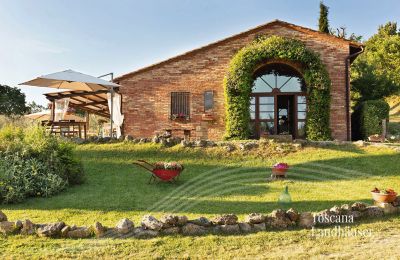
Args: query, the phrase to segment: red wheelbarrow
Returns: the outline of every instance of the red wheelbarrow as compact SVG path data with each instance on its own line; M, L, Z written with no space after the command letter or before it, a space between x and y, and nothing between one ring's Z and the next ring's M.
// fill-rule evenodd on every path
M177 181L180 175L180 174L184 169L185 168L181 165L180 169L161 169L159 168L155 165L149 163L144 160L138 160L132 164L137 165L149 171L152 175L149 180L149 184L156 181L157 179L164 182L173 182Z

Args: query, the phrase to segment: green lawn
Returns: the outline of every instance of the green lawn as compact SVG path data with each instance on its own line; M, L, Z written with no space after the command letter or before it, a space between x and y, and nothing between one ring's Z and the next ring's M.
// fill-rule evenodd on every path
M400 189L400 154L388 149L371 147L361 148L346 146L331 146L323 148L307 147L300 151L284 156L277 154L270 156L243 155L239 152L229 154L218 148L199 149L163 148L152 144L138 145L118 143L99 145L82 145L77 147L79 156L83 160L88 179L85 184L73 187L52 198L40 198L30 199L23 203L14 205L2 205L2 209L12 220L28 218L37 223L63 220L69 224L89 225L98 220L108 226L114 226L119 219L128 217L138 224L144 214L150 213L158 217L168 211L193 217L204 216L209 217L224 213L236 213L241 220L247 213L256 212L267 213L279 207L276 201L284 186L288 184L293 201L293 207L300 211L317 211L339 204L363 201L371 203L370 191L374 186ZM243 236L218 236L210 235L202 237L165 237L146 240L111 240L105 239L75 240L27 238L15 236L0 240L0 255L11 256L20 255L38 257L42 256L63 257L75 256L86 257L110 256L173 257L240 257L269 256L276 256L297 253L301 256L318 255L323 256L333 254L343 248L358 244L373 246L373 241L359 238L337 239L325 239L316 243L310 236L310 231L265 232ZM186 167L178 184L161 183L148 185L149 173L130 164L137 159L147 159L151 161L168 160L182 161ZM288 181L267 182L268 167L279 160L291 164ZM362 223L360 227L372 227L375 231L375 240L384 235L380 230L400 230L399 219L389 218L381 222Z

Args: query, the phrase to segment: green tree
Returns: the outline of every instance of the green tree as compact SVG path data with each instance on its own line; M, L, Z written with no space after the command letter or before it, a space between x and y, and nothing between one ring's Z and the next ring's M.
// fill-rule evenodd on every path
M319 25L319 31L325 33L330 33L328 15L328 9L329 9L321 0L320 4L320 8Z
M33 101L27 104L27 113L35 113L40 112L45 110L47 109L43 106L39 104L38 104L34 101Z
M367 40L365 43L366 48L364 53L358 57L353 64L351 72L352 80L351 84L352 92L352 97L356 104L362 101L375 99L379 99L398 93L400 90L400 34L397 28L397 23L390 22L385 25L379 27L378 32Z
M21 92L20 88L15 87L11 87L6 85L0 85L0 114L3 115L10 116L21 115L27 112L27 109L25 99L25 94Z

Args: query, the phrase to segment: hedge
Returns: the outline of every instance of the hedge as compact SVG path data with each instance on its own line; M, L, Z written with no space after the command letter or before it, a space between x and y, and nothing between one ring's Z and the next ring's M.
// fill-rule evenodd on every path
M318 54L308 49L301 41L277 36L267 37L260 37L240 50L232 59L229 66L228 72L224 79L224 87L226 107L226 128L225 139L248 139L250 134L249 128L250 116L249 105L250 107L250 97L254 80L253 73L256 68L264 63L269 59L277 59L294 61L302 64L304 68L303 74L307 87L307 106L306 133L307 139L314 140L327 140L331 139L331 133L329 125L330 117L330 89L331 83L325 66L320 59Z
M366 139L370 136L376 134L382 134L382 119L389 119L389 113L390 107L386 101L382 100L369 100L361 103L355 108L352 117L353 140Z

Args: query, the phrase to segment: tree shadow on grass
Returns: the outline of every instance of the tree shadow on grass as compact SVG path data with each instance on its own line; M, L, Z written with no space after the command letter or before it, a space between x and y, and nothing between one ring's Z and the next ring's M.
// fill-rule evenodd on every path
M208 164L203 161L196 162L192 155L178 155L182 158L189 158L191 162L185 163L186 168L177 184L163 183L147 184L150 174L144 170L133 166L129 161L138 158L144 158L143 153L132 152L126 152L114 154L115 162L102 160L99 158L112 158L109 151L97 151L84 161L84 165L88 178L87 183L69 188L54 197L48 198L32 198L21 204L9 205L4 205L4 209L28 209L51 210L70 209L104 211L138 211L165 212L172 211L201 214L214 214L229 213L244 214L252 212L266 212L279 207L275 201L285 183L267 183L265 180L268 175L267 167L226 167L223 162ZM389 155L365 156L315 161L293 165L289 173L289 180L293 180L299 186L306 186L308 182L313 189L325 189L330 186L336 196L324 198L320 195L312 200L302 200L294 201L292 206L301 210L317 211L322 209L329 208L336 204L352 202L343 195L343 199L336 199L343 191L343 186L338 185L336 181L354 182L378 176L387 177L399 176L400 170L400 154L391 154ZM354 187L355 192L365 194L369 192L361 187ZM168 156L160 152L156 157L162 159ZM309 191L300 189L301 194ZM374 181L367 185L374 186ZM260 197L266 201L260 201Z
M328 143L324 144L324 142L319 142L321 143L307 143L306 142L305 147L309 147L321 149L339 151L345 151L354 153L359 154L366 154L366 151L355 145L350 143L346 144L342 144Z

